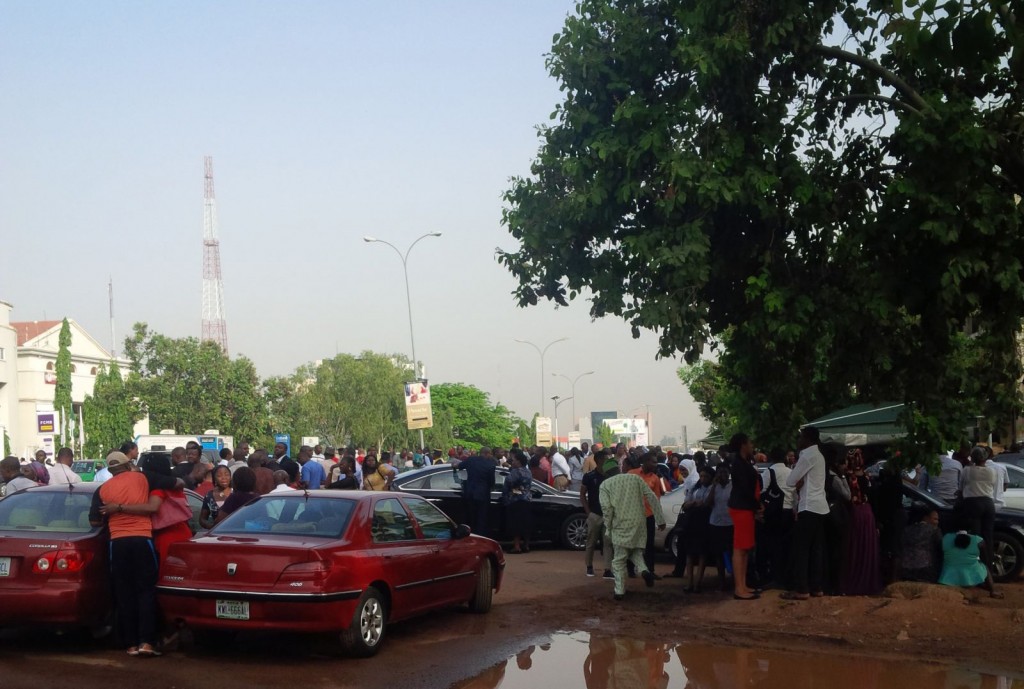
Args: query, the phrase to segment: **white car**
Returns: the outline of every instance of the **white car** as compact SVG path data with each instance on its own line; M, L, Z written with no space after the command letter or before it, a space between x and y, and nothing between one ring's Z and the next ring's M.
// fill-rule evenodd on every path
M1011 464L1000 463L1006 470L1008 474L1009 482L1008 488L1004 491L1002 500L1005 504L1005 508L1024 510L1024 469Z
M666 529L662 531L655 531L655 540L654 544L657 551L667 550L675 555L675 542L677 535L675 528L684 500L684 492L681 486L661 496L660 501L666 522Z

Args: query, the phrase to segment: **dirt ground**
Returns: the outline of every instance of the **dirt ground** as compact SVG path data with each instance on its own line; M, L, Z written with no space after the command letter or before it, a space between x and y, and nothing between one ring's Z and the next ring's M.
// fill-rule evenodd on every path
M756 602L735 601L725 593L684 594L680 580L664 579L648 590L641 580L630 580L625 601L612 601L612 582L584 576L583 554L556 550L535 550L530 554L508 556L505 584L488 616L453 610L392 626L379 656L364 661L338 657L333 640L272 634L242 634L228 647L212 650L187 646L160 659L142 660L125 657L123 651L75 636L10 631L0 632L0 687L107 688L113 683L147 688L187 688L214 683L218 688L292 686L300 679L303 687L450 687L558 631L583 631L609 635L625 635L662 643L696 642L793 651L806 649L824 653L860 654L961 665L980 671L1024 674L1024 582L1000 587L1007 598L993 601L982 591L968 593L936 587L905 587L902 598L827 598L788 603L771 590ZM661 562L657 571L668 572L671 565Z
M780 599L780 591L766 591L758 601L735 601L730 594L716 592L714 570L710 568L703 594L686 594L679 579L664 579L648 590L640 579L630 580L624 602L611 601L612 582L583 576L582 555L557 551L509 557L509 587L498 599L521 599L516 615L541 627L626 634L652 640L695 640L791 650L803 647L821 650L840 649L845 653L864 653L963 665L973 668L1024 672L1024 581L996 587L1006 598L992 600L986 591L900 583L881 597L828 597L796 602ZM664 575L671 566L661 562L655 569Z

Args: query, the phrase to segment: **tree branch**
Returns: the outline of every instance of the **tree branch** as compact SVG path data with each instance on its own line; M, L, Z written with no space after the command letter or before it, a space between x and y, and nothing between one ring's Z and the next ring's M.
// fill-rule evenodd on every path
M889 104L920 116L923 112L906 103L891 97L879 95L863 94L854 94L831 99L825 105L838 102L859 101L877 101Z
M926 101L906 82L894 73L868 57L854 53L833 46L817 45L814 51L826 57L832 58L858 66L875 74L900 93L920 111L929 113L932 109Z

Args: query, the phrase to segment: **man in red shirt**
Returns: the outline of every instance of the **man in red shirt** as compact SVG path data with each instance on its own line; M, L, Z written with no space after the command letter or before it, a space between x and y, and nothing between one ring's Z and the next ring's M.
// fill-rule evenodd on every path
M137 471L129 458L122 452L116 451L107 455L107 466L112 476L95 491L89 515L92 526L102 526L105 522L110 534L110 562L119 636L132 656L156 656L161 654L154 648L157 630L156 590L158 565L152 539L151 517L155 510L149 503L150 490L184 488L182 480Z
M658 456L653 452L648 452L641 457L641 467L630 471L627 473L639 475L659 499L664 493L664 488L661 477L657 473ZM647 540L644 555L645 564L650 572L654 575L657 580L661 578L654 573L654 539L656 526L653 512L645 497L645 510L647 521Z

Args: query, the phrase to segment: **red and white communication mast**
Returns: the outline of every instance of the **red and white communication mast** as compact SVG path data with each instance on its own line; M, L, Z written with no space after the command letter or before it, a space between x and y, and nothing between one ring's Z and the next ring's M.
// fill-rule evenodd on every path
M217 228L217 221L212 162L212 156L204 156L204 208L202 306L202 340L217 342L226 354L228 350L226 324L224 313L223 283L221 270L220 249Z

